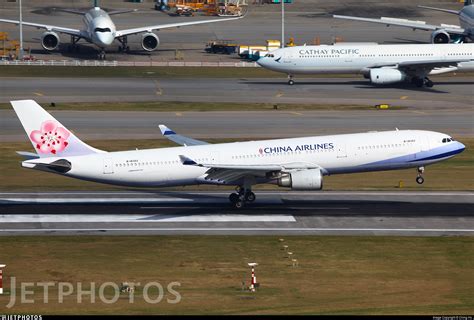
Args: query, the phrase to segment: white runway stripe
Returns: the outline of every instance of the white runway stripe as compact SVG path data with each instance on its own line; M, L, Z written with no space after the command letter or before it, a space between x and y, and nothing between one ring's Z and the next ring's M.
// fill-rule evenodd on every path
M291 215L254 215L232 214L214 215L210 214L192 215L181 215L158 214L154 215L0 215L0 224L5 223L70 223L99 222L142 222L146 223L167 222L296 222L296 219Z
M47 204L62 204L79 203L83 204L92 203L105 203L109 204L114 203L150 203L173 202L194 202L194 199L176 198L113 198L79 198L74 198L6 198L0 199L0 203L24 203Z

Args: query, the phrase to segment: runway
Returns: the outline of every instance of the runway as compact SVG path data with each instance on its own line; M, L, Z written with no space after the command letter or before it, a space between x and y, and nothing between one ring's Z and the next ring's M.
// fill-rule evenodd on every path
M277 110L246 112L135 112L131 111L109 112L85 111L52 111L53 115L64 125L84 140L145 139L163 139L158 128L158 124L165 124L178 133L200 139L220 138L243 139L247 138L264 139L361 132L377 130L410 129L431 130L451 134L458 138L463 136L470 137L474 136L474 116L471 110L448 108L439 110L378 110L374 109L362 110L351 110L291 111ZM12 110L0 110L0 142L25 142L26 137L20 122Z
M93 234L108 235L137 235L148 234L157 235L186 234L213 235L395 235L418 236L474 235L474 217L471 213L474 200L474 193L470 192L281 192L266 191L257 192L257 201L240 211L230 208L226 192L137 192L58 192L52 193L0 193L0 235L89 235Z
M433 77L435 88L417 88L407 84L400 84L389 86L375 86L361 76L356 76L349 78L335 78L330 76L317 78L295 78L296 84L292 86L287 85L285 74L280 78L265 79L225 78L172 78L160 77L155 79L133 78L21 78L0 78L0 102L6 103L11 100L24 99L34 99L40 102L108 102L161 101L206 102L226 102L316 104L347 105L373 105L384 103L413 108L430 109L458 108L472 109L472 89L474 78L459 74L457 77Z

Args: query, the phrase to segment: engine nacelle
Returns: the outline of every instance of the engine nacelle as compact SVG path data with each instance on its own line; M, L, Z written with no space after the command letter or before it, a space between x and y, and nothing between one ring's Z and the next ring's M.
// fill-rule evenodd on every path
M377 84L391 84L404 81L406 78L406 74L397 69L381 68L377 68L375 69L371 69L370 72L370 79L372 83Z
M307 170L302 170L289 173L289 174L278 179L278 184L279 186L292 188L294 190L321 190L323 185L323 176L320 169L309 169Z
M54 50L59 46L60 40L60 39L57 33L51 31L47 31L42 34L41 41L42 46L45 50L50 51Z
M153 51L158 47L160 43L159 39L157 35L153 33L147 33L142 36L142 48L147 51Z
M451 39L450 34L443 30L436 30L438 31L434 31L431 36L431 42L435 44L446 43L450 43L451 41Z

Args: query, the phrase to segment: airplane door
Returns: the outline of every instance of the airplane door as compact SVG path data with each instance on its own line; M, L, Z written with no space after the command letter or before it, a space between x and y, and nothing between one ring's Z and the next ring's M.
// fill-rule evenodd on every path
M113 164L113 160L110 158L105 158L103 162L103 173L106 174L112 174L114 173Z
M337 158L347 158L347 155L346 144L342 143L337 145Z

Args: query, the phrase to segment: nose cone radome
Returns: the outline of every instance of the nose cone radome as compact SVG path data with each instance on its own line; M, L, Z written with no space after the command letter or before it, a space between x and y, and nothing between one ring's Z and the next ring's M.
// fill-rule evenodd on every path
M114 40L114 38L111 32L97 32L96 34L97 38L102 44L107 46L112 44L112 43Z
M261 57L255 62L258 62L256 63L262 67L266 67L267 65L268 58L266 57Z
M455 147L458 152L459 153L463 152L465 149L466 148L465 145L460 142L456 142L456 146Z

